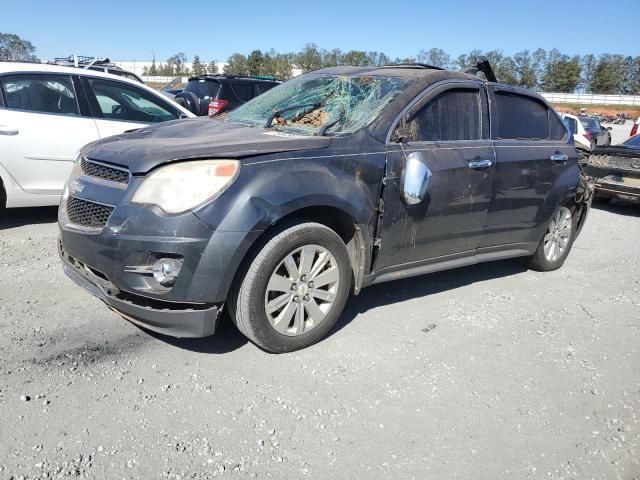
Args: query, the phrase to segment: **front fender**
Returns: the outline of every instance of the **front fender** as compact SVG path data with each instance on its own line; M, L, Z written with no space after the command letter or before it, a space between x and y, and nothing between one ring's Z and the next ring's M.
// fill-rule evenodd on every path
M196 212L203 222L215 230L228 232L265 230L282 218L300 209L319 206L334 207L345 212L359 224L368 224L376 210L384 163L384 153L377 157L357 155L305 159L289 159L243 164L238 179L221 197Z
M194 213L215 232L201 258L201 265L218 265L212 270L225 271L225 276L214 279L216 295L219 299L225 296L242 261L265 231L282 219L300 210L327 207L337 209L350 216L360 230L363 251L369 252L375 226L376 212L384 164L384 153L377 155L319 159L295 159L242 165L239 177L229 189L213 202ZM201 272L211 280L210 272L205 269ZM233 246L228 243L232 238Z

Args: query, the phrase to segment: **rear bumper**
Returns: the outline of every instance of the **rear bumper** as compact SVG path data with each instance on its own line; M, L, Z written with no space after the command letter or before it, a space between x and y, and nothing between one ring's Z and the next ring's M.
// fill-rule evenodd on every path
M199 304L188 304L155 300L120 290L107 280L101 278L91 271L89 267L65 252L60 241L59 253L63 261L64 270L67 276L78 285L102 301L110 308L118 313L131 322L152 331L176 337L205 337L215 333L221 307L217 305Z

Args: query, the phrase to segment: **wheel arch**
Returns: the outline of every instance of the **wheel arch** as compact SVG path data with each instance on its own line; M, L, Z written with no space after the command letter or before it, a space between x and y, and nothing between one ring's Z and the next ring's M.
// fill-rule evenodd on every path
M366 269L370 262L371 240L366 225L361 225L349 212L333 205L317 204L294 209L276 219L266 228L260 234L244 253L232 277L231 285L236 282L253 258L273 235L297 223L308 222L318 223L327 227L337 233L345 244L350 260L353 277L353 293L358 294L361 290Z

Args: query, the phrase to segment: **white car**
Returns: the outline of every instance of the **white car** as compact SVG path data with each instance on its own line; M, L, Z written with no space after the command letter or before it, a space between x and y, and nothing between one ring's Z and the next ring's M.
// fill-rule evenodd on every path
M74 162L81 147L92 141L154 123L195 116L189 111L147 86L123 77L86 69L45 64L0 62L0 208L57 205Z
M589 152L593 149L593 144L591 135L585 128L579 117L568 113L565 113L560 115L569 130L573 135L574 141L579 151L581 149Z

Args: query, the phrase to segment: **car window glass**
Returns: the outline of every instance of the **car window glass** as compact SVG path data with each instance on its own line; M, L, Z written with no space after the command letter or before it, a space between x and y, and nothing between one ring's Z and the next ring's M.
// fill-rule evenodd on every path
M12 109L54 114L78 116L79 111L74 89L70 77L59 75L11 75L0 78L0 83L7 108Z
M185 92L191 92L200 98L206 100L212 99L216 99L220 89L221 85L218 81L214 80L202 79L195 78L197 79L190 79L185 88L184 89Z
M547 139L549 135L548 109L544 104L526 96L516 94L499 92L495 94L497 115L497 139Z
M89 82L97 100L103 118L114 120L151 123L167 121L179 117L179 112L169 106L160 99L155 97L150 93L127 84L98 79L90 79Z
M560 140L564 139L567 133L565 126L557 116L551 111L549 111L549 138L555 140Z
M231 83L231 87L237 98L241 101L245 102L253 98L254 94L253 93L253 85L249 83Z
M258 85L257 83L258 93L261 94L269 90L275 86L277 84L263 83L259 83Z
M569 130L572 134L576 134L577 132L577 122L575 119L568 117L564 117L563 121L568 128Z
M451 89L440 94L426 104L408 124L409 138L414 141L438 141L475 140L481 138L481 108L479 91L475 89Z
M640 135L635 135L637 136L632 137L626 141L624 143L625 146L638 147L640 147Z

